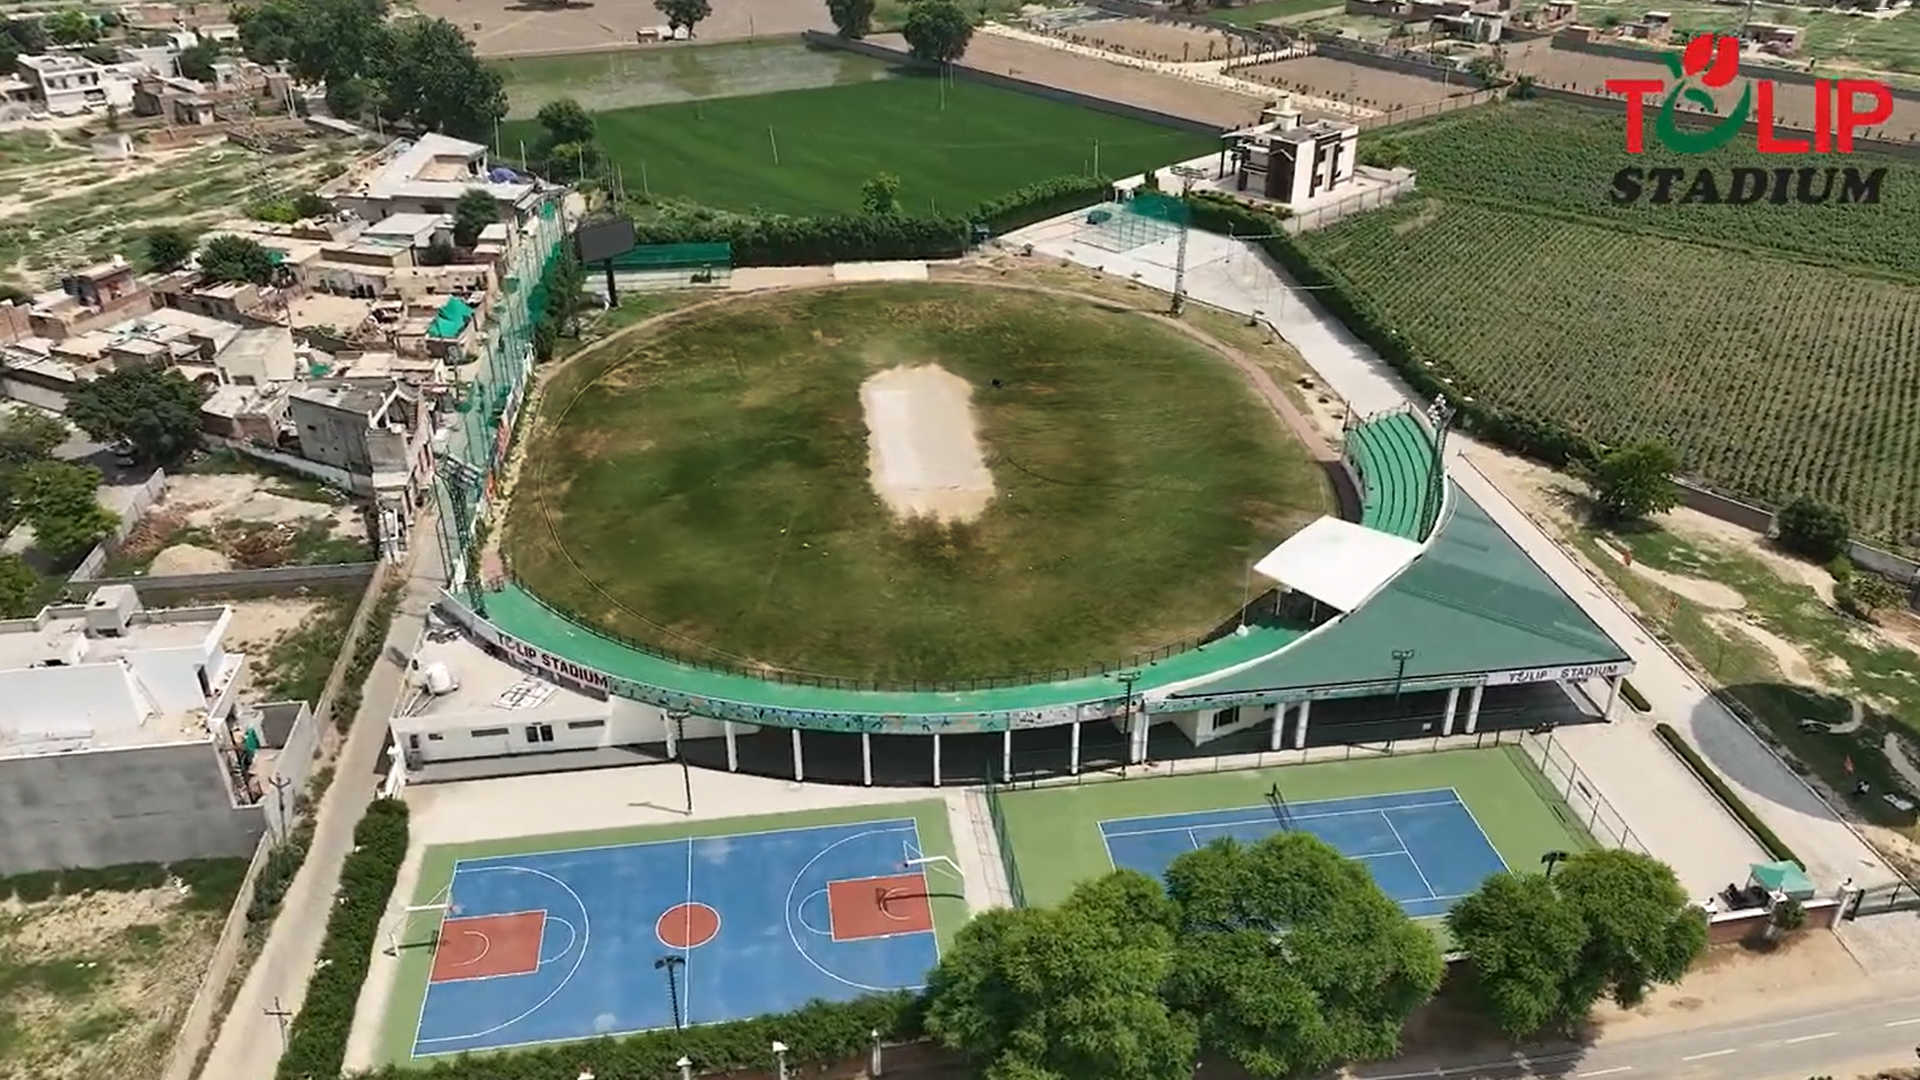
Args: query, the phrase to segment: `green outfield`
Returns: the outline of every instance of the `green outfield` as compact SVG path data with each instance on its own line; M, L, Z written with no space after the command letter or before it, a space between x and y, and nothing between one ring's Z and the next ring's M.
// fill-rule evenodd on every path
M911 213L962 213L1022 185L1066 175L1129 176L1216 150L1217 139L1068 105L1027 94L928 76L903 75L870 82L598 112L598 143L618 169L629 194L682 197L716 208L806 214L858 211L863 183L883 171L901 178L901 202ZM521 142L534 146L540 131L529 122L506 124L501 138L509 158Z
M1264 769L1118 781L1092 781L1078 785L999 792L998 798L1005 836L1028 905L1057 904L1078 883L1101 876L1115 868L1099 825L1101 821L1241 808L1263 808L1265 793L1276 783L1292 805L1320 800L1453 788L1507 866L1517 870L1533 869L1546 852L1590 848L1594 841L1556 804L1550 787L1518 747L1510 747L1352 760Z
M735 852L734 867L721 865L730 847L792 833L805 856L807 830L855 827L869 822L902 827L910 819L923 854L955 857L944 801L933 800L858 806L650 826L536 835L491 841L426 847L420 856L421 868L406 904L427 905L448 901L458 864L521 855L532 868L494 864L494 869L544 878L577 897L573 889L601 888L607 894L593 897L592 944L643 968L659 951L651 922L628 920L625 899L659 888L663 870L680 867L679 857L619 849L665 842L724 839L732 841L700 851L701 890L685 885L687 899L706 898L725 905L730 897L741 897L750 906L785 889L793 867L753 856L756 849ZM378 1057L383 1064L424 1063L415 1053L437 949L433 948L441 912L424 912L400 932L399 966L378 1021ZM944 949L970 915L959 889L945 886L949 876L937 869L929 874L928 903L936 937ZM486 864L462 870L461 889L469 903L485 894L472 890L470 873L487 874ZM488 915L483 899L481 910L455 908L448 917ZM695 851L691 844L684 849L686 874L695 873ZM508 1032L492 1050L527 1044ZM746 941L772 933L772 926L753 926ZM807 866L828 855L844 841L821 848ZM573 878L571 889L544 870ZM390 927L383 927L379 947L388 948ZM906 869L889 861L878 872Z

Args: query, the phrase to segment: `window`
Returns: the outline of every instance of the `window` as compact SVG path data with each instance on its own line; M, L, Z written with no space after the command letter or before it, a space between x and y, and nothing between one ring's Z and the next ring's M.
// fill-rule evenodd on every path
M567 726L569 730L578 730L602 728L605 727L606 721L597 719L595 720L568 722Z
M1216 730L1234 725L1239 719L1239 706L1215 711L1210 721L1211 729Z
M508 728L502 727L494 728L473 729L470 733L471 737L478 738L483 738L504 736L508 734Z
M526 741L532 743L552 742L554 738L553 727L549 724L526 725L525 731Z
M429 733L427 736L428 741L443 741L443 735L436 733Z

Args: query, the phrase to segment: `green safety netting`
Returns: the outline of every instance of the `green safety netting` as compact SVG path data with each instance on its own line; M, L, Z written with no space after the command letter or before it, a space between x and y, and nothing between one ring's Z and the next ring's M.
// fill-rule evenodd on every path
M474 313L474 309L462 299L453 296L442 306L430 326L428 332L431 337L445 339L457 337L470 321Z
M733 259L730 242L642 245L614 258L613 264L616 269L629 271L692 269L715 267L731 268Z

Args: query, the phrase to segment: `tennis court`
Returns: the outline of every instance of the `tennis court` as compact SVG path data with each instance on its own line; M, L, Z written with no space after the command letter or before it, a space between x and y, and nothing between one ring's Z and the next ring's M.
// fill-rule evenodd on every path
M403 955L402 984L418 992L396 994L396 1008L412 1012L385 1043L392 1061L714 1023L794 1010L813 1000L846 1000L868 992L918 988L940 955L935 906L943 909L949 933L964 910L963 883L947 856L945 826L922 831L928 815L897 816L923 804L869 809L859 819L763 828L767 820L713 823L733 829L707 835L584 844L585 837L530 838L510 853L457 853L423 904L445 907L415 912L385 943Z
M1100 821L1100 832L1114 867L1137 870L1159 879L1178 856L1226 837L1248 845L1288 830L1310 833L1366 867L1383 892L1414 918L1441 916L1487 877L1508 868L1458 794L1450 788L1290 803L1276 792L1261 806Z
M1077 884L1124 866L1158 876L1178 855L1225 835L1252 842L1289 827L1309 832L1367 866L1385 893L1416 917L1440 916L1488 875L1502 869L1533 870L1548 851L1585 849L1593 844L1519 747L1384 756L1265 769L1122 780L1094 776L1077 785L999 791L997 796L1008 854L1028 905L1056 904ZM1267 801L1278 784L1281 806Z

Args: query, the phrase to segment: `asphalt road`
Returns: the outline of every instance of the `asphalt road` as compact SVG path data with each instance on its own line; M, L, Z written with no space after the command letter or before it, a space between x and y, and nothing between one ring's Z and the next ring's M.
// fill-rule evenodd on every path
M1806 1013L1790 1013L1635 1039L1624 1039L1589 1048L1545 1049L1500 1060L1408 1072L1403 1063L1385 1063L1351 1070L1359 1080L1516 1080L1521 1077L1596 1078L1682 1080L1799 1080L1827 1074L1844 1079L1875 1068L1914 1066L1920 1059L1920 994L1903 989L1898 995L1837 1003L1826 1002Z

